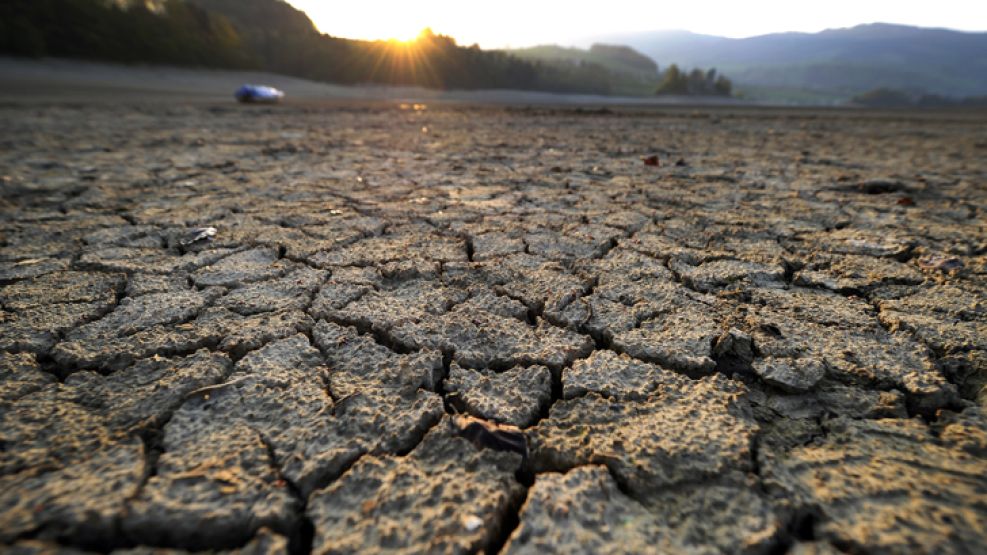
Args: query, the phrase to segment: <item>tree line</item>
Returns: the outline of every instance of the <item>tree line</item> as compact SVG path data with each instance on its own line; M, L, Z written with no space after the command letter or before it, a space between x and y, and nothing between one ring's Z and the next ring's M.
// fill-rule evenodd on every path
M695 95L718 96L732 96L732 82L723 75L717 75L716 69L703 70L698 68L688 72L681 70L676 64L672 64L664 73L656 91L657 95Z
M932 94L917 93L887 88L878 88L854 96L851 100L851 104L864 107L879 108L982 108L987 107L987 96L955 98Z

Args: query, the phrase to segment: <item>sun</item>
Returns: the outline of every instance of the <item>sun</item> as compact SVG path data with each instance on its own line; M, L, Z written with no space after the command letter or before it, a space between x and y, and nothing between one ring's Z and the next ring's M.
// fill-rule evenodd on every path
M410 45L418 41L424 35L429 32L429 28L419 28L419 30L415 32L402 33L389 37L389 41L394 41L401 44Z
M409 43L415 40L422 29L432 24L433 17L414 2L381 2L372 8L364 7L341 8L337 3L331 3L320 0L290 0L291 4L304 11L322 31L340 37L364 40L379 40Z
M387 39L370 39L364 50L370 81L375 82L379 80L390 83L404 85L422 85L441 88L445 82L438 65L450 47L456 45L451 38L435 34L427 27L410 40Z
M392 36L385 39L387 42L402 46L409 47L413 46L421 40L422 38L432 34L431 28L426 27L415 33L405 33L400 35Z

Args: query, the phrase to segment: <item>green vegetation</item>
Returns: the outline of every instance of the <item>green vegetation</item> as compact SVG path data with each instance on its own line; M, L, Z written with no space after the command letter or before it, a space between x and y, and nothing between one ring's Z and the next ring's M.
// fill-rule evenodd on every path
M673 63L665 72L655 94L660 95L686 95L731 96L732 84L725 76L718 76L715 69L704 71L700 69L694 69L688 73L682 71Z
M250 53L243 48L238 34L228 19L179 0L167 0L159 4L161 10L153 10L143 3L132 4L95 0L5 0L0 6L0 52L25 56L78 57L126 62L142 62L234 68L257 67Z

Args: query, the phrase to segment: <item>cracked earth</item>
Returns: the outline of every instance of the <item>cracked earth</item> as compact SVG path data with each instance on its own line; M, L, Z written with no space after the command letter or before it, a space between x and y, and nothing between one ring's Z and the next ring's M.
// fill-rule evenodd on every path
M982 553L987 549L987 134L983 116L752 110L601 111L389 105L285 107L76 105L2 106L0 231L0 550L23 554L232 552L247 553ZM527 453L462 435L456 414L521 429ZM191 241L201 227L215 227L215 237ZM661 167L641 162L657 153Z

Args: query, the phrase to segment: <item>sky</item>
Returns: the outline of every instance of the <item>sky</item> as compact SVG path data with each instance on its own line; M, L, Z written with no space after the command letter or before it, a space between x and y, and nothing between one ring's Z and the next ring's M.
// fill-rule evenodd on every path
M617 33L675 29L731 37L744 37L784 31L816 32L828 28L848 27L863 23L882 22L973 31L987 31L987 0L829 0L808 2L796 0L681 0L674 2L649 0L287 0L291 4L306 12L322 32L345 38L411 40L425 27L453 37L462 45L477 44L485 48L514 47L551 43L566 45L584 44L595 36Z

